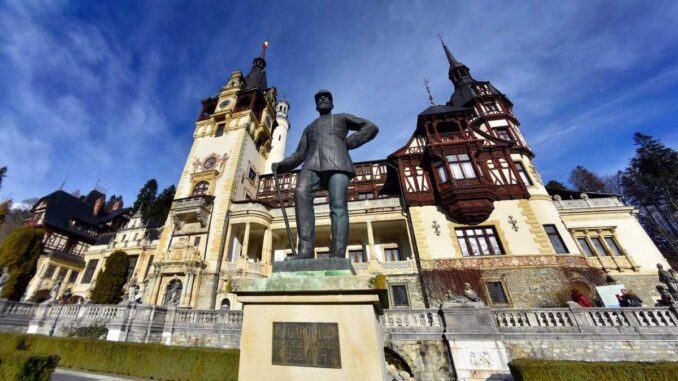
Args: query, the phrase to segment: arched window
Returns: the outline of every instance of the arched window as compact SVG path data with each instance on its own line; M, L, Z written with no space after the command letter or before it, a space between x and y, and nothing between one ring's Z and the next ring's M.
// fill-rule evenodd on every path
M229 299L225 298L221 301L220 309L223 310L230 310L230 308L231 304Z
M206 181L199 181L195 186L193 191L193 195L202 195L207 194L209 186L209 183Z

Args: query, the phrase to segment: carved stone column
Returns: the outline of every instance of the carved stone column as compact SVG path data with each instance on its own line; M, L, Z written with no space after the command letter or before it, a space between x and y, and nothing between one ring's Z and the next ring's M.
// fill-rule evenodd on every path
M248 257L248 251L249 239L251 222L247 222L246 224L244 236L243 241L241 257L246 258Z
M262 249L262 263L272 263L272 230L269 228L267 228L264 233Z
M370 256L370 260L374 259L377 260L379 259L377 255L372 225L370 220L366 221L367 228L368 240Z

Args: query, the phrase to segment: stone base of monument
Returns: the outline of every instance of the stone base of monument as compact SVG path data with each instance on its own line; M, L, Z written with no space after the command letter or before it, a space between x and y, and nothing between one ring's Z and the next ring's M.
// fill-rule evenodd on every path
M273 276L268 279L244 279L233 283L233 290L243 307L243 318L240 349L239 380L265 380L270 381L295 380L350 380L381 381L386 380L383 339L378 317L383 311L386 291L381 278L369 276L356 276L347 260L327 259L287 261L274 266Z

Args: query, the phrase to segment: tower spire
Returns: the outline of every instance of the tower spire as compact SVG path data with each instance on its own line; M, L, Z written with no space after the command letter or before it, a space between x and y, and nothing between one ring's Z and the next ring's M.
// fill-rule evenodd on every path
M258 88L262 90L262 91L267 89L266 68L265 52L269 45L268 39L270 36L270 31L267 37L262 46L260 54L253 61L252 68L249 74L246 76L245 81L247 88Z
M445 43L440 33L436 34L440 40L446 55L448 61L450 65L450 67L461 65L461 63L457 61Z
M263 44L262 43L262 48L259 57L263 60L265 60L265 54L266 50L268 47L269 46L270 30L269 30L268 34Z

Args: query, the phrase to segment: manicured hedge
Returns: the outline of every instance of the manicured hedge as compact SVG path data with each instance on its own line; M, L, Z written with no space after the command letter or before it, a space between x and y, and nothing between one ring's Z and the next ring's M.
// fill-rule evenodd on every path
M515 359L508 364L514 381L540 381L544 380L557 381L674 381L678 378L678 362L600 362L564 361L529 359Z
M10 352L0 352L0 380L13 381L49 381L59 361L59 357L54 355L46 356L33 355L22 351L15 350Z
M238 377L239 351L234 349L229 350L219 349L168 346L157 344L123 343L81 338L60 338L36 335L8 333L0 333L0 352L21 349L34 354L56 354L62 358L58 366L98 372L110 373L157 380L190 381L236 381Z

